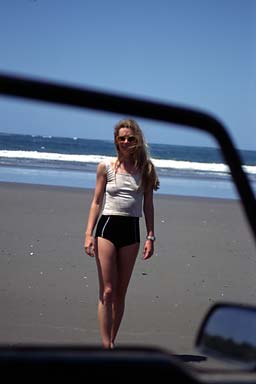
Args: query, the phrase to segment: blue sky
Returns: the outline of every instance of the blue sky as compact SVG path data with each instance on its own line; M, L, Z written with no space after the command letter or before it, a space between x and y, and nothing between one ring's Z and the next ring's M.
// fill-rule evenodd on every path
M199 108L214 115L222 121L229 131L236 145L242 149L256 149L256 104L256 0L132 0L128 1L116 0L1 0L0 5L0 70L11 72L110 91ZM74 134L66 127L52 126L50 134L59 136L104 137L104 124L94 125L89 135L79 123ZM15 128L6 128L15 132L40 134L40 124L32 127L16 124ZM165 133L160 134L155 128L148 131L148 140L152 142L166 142ZM8 108L2 108L2 123L8 116ZM182 141L182 135L177 133L177 137L173 136L173 141L178 140Z

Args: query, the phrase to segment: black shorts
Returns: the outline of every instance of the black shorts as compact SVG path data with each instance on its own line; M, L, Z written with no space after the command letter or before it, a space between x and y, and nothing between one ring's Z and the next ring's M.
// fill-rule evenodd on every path
M101 237L106 239L110 241L114 244L117 249L125 246L140 242L140 238L139 217L122 216L110 215L102 215L98 222L96 230L95 237Z

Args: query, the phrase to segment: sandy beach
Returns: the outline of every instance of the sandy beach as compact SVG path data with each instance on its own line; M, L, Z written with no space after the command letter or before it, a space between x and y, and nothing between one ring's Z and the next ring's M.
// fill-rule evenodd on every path
M181 354L193 353L193 345L196 333L204 313L216 301L232 301L256 303L256 290L255 286L256 266L255 244L238 201L230 200L180 197L155 194L155 230L157 238L154 257L144 262L139 254L127 296L125 317L116 344L138 344L159 346ZM54 343L99 345L100 341L96 309L98 290L95 260L87 256L83 250L84 231L93 190L9 183L0 183L0 253L1 257L0 280L0 301L1 305L0 328L0 343ZM141 239L145 237L145 224L141 219Z

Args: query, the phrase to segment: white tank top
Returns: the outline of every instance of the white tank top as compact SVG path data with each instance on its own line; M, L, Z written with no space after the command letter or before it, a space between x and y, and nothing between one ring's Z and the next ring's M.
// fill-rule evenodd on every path
M138 217L142 217L142 210L143 192L141 188L139 188L140 180L140 173L134 174L134 175L122 173L115 172L110 163L105 163L106 167L107 181L106 185L105 198L105 202L104 207L102 213L104 215L116 215Z

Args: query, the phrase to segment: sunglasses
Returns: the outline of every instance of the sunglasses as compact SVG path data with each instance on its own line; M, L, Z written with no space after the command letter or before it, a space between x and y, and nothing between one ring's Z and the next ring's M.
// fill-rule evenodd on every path
M136 137L131 135L132 136L117 136L117 141L121 143L125 142L125 140L127 140L129 144L130 143L135 143L137 141Z

